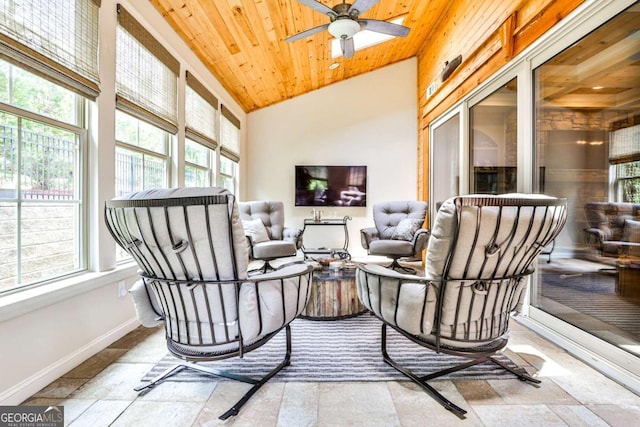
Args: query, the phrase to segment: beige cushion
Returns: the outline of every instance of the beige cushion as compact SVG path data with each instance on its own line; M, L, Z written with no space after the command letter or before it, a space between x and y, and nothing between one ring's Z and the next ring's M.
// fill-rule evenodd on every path
M245 232L245 235L250 237L253 243L259 243L266 242L270 240L265 227L262 221L259 218L251 220L242 220L243 227Z

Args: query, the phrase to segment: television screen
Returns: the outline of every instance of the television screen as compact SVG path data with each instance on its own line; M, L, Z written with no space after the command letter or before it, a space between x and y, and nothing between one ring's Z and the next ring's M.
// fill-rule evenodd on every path
M295 166L295 206L366 206L366 194L367 166Z

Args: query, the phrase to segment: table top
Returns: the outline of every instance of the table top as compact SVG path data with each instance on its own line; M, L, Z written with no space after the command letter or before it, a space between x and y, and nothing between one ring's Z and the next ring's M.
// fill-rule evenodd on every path
M356 268L345 268L337 269L322 268L322 269L313 271L313 280L322 281L334 281L355 279L355 272Z

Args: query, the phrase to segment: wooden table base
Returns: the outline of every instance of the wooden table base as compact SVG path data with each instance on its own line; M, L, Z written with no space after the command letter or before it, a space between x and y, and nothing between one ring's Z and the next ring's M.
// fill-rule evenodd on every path
M355 316L366 312L366 308L361 304L358 298L355 277L355 269L342 269L337 271L322 270L314 271L309 301L305 309L299 317L316 320L335 320Z

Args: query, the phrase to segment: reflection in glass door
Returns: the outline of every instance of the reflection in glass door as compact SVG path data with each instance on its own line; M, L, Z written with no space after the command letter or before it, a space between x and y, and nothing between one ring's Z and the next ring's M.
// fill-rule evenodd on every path
M430 196L432 203L430 203L430 213L432 220L440 204L449 198L460 194L460 176L459 158L460 136L460 114L457 113L442 123L435 124L431 129L431 146L430 150L432 162L431 167L431 174L432 179L431 183Z
M471 153L470 188L472 193L481 194L500 194L513 192L517 191L517 79L516 77L471 108L470 113L470 135Z
M640 356L640 81L638 77L638 59L640 55L640 9L636 4L534 70L535 132L535 161L540 178L537 191L569 199L569 218L548 259L541 259L539 266L540 274L531 295L531 305L617 347L624 354ZM637 360L626 365L638 370Z

